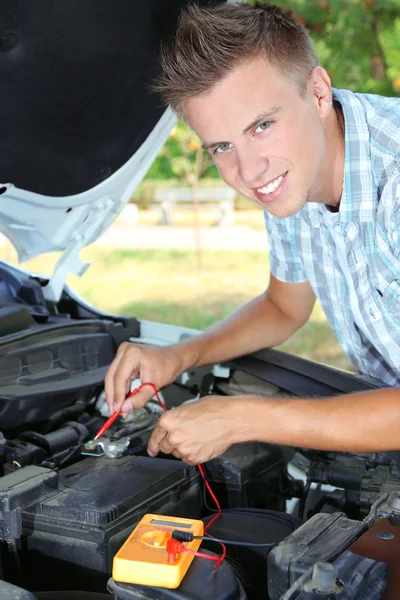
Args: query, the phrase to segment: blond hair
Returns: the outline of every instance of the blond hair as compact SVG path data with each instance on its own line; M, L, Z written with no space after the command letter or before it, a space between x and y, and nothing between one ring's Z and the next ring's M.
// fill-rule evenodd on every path
M226 75L239 65L258 56L265 56L268 63L297 85L301 94L304 94L311 72L319 63L309 35L304 26L296 21L291 12L272 4L257 2L253 5L243 4L222 4L212 7L200 7L194 4L188 6L181 15L175 38L161 49L161 62L162 72L154 88L180 117L184 116L184 105L189 99L207 92Z

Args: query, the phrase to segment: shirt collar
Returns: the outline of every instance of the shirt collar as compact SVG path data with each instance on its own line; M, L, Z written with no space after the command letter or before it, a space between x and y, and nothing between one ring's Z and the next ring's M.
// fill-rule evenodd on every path
M374 183L371 160L370 147L370 136L364 108L357 95L349 91L333 89L333 95L340 103L343 111L345 130L345 156L343 188L339 211L339 220L342 225L353 221L362 222L370 221L374 213L376 200L376 187ZM310 202L301 210L306 221L313 227L319 227L323 220L323 206L316 202Z

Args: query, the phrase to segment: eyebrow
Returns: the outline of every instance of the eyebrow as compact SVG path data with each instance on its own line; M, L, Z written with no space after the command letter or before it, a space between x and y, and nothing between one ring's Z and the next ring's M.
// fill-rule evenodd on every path
M269 111L260 113L249 125L245 127L242 133L245 134L247 133L257 125L272 118L272 117L276 115L280 108L279 106L274 106ZM204 142L201 147L205 150L209 150L211 148L216 147L223 144L227 144L231 142L225 141L221 141L217 142Z

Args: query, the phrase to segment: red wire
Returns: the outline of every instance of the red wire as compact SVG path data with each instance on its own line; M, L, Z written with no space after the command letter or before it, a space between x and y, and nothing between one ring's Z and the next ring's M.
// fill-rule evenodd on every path
M154 384L149 382L144 382L146 383L143 383L133 390L128 394L126 399L127 399L137 394L143 387L148 386L152 387L155 397L156 395L157 400L164 411L167 411L168 409L164 403L162 402L160 398L157 390Z
M208 481L207 480L202 466L199 463L197 466L201 476L203 478L205 485L213 500L217 508L217 514L209 521L205 527L205 532L222 514L222 510L218 500L215 495ZM156 387L153 383L145 382L133 390L127 395L127 399L135 395L145 386L149 386L153 389L156 399L165 412L169 410L160 398ZM200 557L215 560L216 562L215 568L218 568L226 556L226 547L222 542L218 542L222 547L223 551L221 557L216 559L205 554L190 551L185 547L185 551ZM211 535L206 533L207 537L214 538Z
M209 560L217 561L215 562L218 563L214 566L219 566L220 562L222 562L220 557L211 556L201 552L195 551L193 551L187 548L183 545L182 551L186 552L195 556Z

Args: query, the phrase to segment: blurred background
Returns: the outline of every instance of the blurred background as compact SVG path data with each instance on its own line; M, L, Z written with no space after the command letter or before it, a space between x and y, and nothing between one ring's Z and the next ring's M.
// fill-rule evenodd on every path
M199 141L184 124L178 123L144 180L112 227L94 244L81 253L82 259L92 264L82 280L72 276L67 281L81 296L101 309L119 314L130 314L140 318L202 329L225 317L242 304L264 290L268 282L268 242L264 227L262 210L247 200L231 192L222 182L208 154L202 151ZM330 74L334 87L393 96L400 96L400 0L292 0L288 3L277 0L276 4L292 9L296 16L309 30L321 62ZM316 305L310 322L281 348L296 355L350 370L351 365L337 343L320 307ZM24 263L23 267L49 275L59 255L52 254ZM8 240L0 236L0 258L16 264L16 254Z

